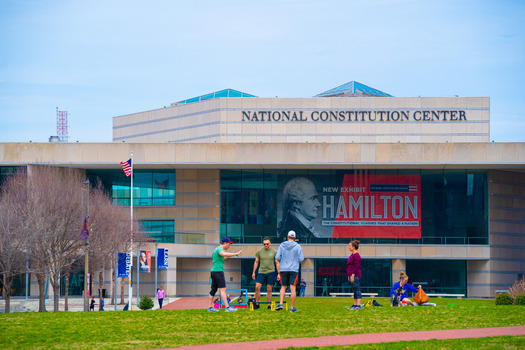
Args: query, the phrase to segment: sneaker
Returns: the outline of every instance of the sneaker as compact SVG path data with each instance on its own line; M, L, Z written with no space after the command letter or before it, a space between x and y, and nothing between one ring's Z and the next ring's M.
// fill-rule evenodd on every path
M259 309L260 309L260 305L256 303L256 304L253 305L254 310Z
M356 305L352 305L351 307L346 307L349 308L351 310L355 309L356 307Z
M207 308L207 311L210 312L219 312L219 309L215 309L214 307L211 307Z
M276 312L278 310L282 310L283 309L283 305L282 304L278 304L275 308Z
M293 312L297 312L298 310L294 307L293 307L288 311Z
M225 308L225 312L229 312L236 311L238 310L234 307L232 306L228 306L230 307Z
M268 310L271 310L271 304L268 304L267 307Z
M362 307L359 305L355 305L354 310L360 310Z

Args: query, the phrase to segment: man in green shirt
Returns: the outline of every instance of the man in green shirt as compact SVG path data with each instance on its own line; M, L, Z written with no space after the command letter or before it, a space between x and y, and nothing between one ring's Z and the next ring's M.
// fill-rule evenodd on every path
M234 256L238 256L242 251L231 253L226 252L233 243L229 238L223 238L220 245L212 252L212 263L213 261L211 272L211 290L209 294L209 306L207 311L212 312L218 312L219 310L214 308L214 297L218 288L220 291L221 298L225 306L225 312L237 311L237 309L229 305L226 293L226 284L224 274L224 260Z
M279 261L275 260L276 252L271 246L271 242L269 237L263 237L263 243L264 247L257 251L255 255L256 257L253 268L252 279L256 280L255 298L256 302L254 306L255 310L259 308L260 292L263 284L267 285L267 291L268 309L271 309L272 292L275 281L280 279L279 274ZM256 277L256 272L259 265L259 270Z

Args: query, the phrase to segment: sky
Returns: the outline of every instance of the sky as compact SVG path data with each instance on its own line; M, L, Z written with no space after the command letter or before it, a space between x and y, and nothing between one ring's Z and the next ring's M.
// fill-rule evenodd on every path
M56 135L56 107L69 113L69 142L112 142L112 117L160 108L181 100L228 88L239 90L261 97L310 97L350 81L357 81L398 97L489 96L491 105L491 140L498 142L525 142L525 98L521 92L525 87L525 1L481 1L350 0L186 1L165 0L137 1L0 0L0 142L47 142L51 135Z

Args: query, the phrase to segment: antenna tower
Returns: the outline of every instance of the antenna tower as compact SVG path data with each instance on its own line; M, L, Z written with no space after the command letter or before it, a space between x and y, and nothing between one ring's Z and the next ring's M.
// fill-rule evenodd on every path
M57 106L56 108L57 132L57 135L61 143L62 142L68 142L68 112L66 111L59 111Z

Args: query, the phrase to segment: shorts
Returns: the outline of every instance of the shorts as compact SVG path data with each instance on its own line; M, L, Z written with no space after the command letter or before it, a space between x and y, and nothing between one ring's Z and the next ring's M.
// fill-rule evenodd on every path
M284 286L291 286L289 285L296 286L297 284L297 280L298 274L297 272L289 271L283 271L285 272L281 272L281 285Z
M256 277L256 283L260 283L262 285L269 285L273 286L275 284L277 277L277 275L275 271L267 274L258 273Z
M210 275L211 277L211 289L209 295L213 297L216 293L217 289L226 287L225 277L224 276L224 272L222 271L211 271Z

